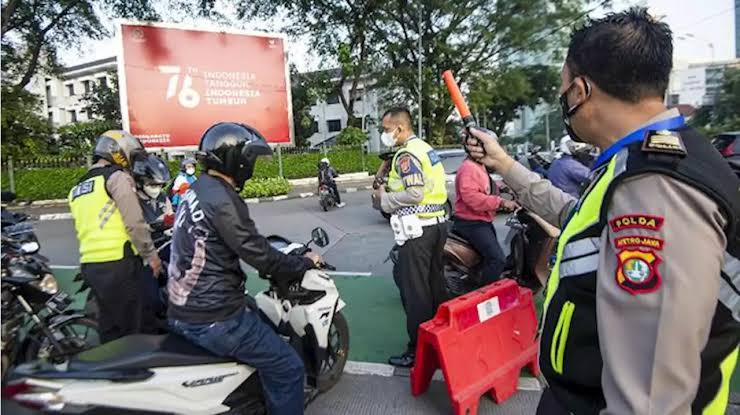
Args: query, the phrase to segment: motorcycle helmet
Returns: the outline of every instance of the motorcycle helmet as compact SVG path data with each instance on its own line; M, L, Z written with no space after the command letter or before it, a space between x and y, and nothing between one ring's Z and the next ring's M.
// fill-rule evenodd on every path
M128 169L130 169L133 163L135 158L142 154L146 154L144 148L139 139L123 130L109 130L98 136L95 145L93 155L95 160L104 159L115 165Z
M237 191L241 191L245 182L252 177L256 160L260 156L267 156L272 155L272 151L265 138L255 129L245 124L230 122L222 122L211 126L204 134L201 139L197 155L206 171L212 169L230 177L234 180Z
M171 178L169 170L165 162L155 155L153 154L147 154L146 157L141 157L134 161L132 172L135 180L138 186L143 186L149 184L163 186L169 182Z
M189 158L184 158L180 164L180 171L185 173L188 165L192 165L194 168L196 165L196 160L192 158L188 157Z
M579 153L584 152L590 152L591 146L585 143L576 142L572 140L570 136L566 135L560 139L560 151L565 154L569 155L574 156Z

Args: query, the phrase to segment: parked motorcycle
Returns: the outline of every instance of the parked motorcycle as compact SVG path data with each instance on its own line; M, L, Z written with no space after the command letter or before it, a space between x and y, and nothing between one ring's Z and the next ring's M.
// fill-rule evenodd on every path
M25 361L41 359L52 364L62 363L71 355L99 344L97 333L97 324L83 314L69 308L73 300L64 292L59 290L56 279L47 264L48 260L38 253L38 244L27 242L22 243L3 234L2 239L2 300L0 309L2 314L2 379L5 380L8 368Z
M549 275L550 269L549 265L550 257L556 245L560 231L535 214L525 209L519 209L508 217L506 224L510 229L505 242L510 248L510 253L507 258L507 265L501 277L514 279L520 285L536 291L544 286ZM458 296L476 289L483 285L483 280L479 268L481 257L464 237L452 232L448 236L443 252L445 266L444 273L445 284L450 295Z
M54 367L39 361L19 366L13 374L15 380L5 388L5 396L27 406L64 412L78 412L94 409L198 414L235 413L264 414L265 410L259 378L254 368L227 358L215 356L174 334L157 336L141 335L127 336L74 356L65 367ZM269 288L248 301L296 351L303 360L307 371L307 384L321 392L327 391L338 382L347 359L349 347L349 329L341 310L345 307L331 278L321 270L308 270L300 281L289 283L275 281L268 275L260 275L269 280ZM272 245L286 254L301 255L309 249L307 244L294 243L279 236L268 237ZM315 228L310 241L320 247L326 246L330 240L323 229Z

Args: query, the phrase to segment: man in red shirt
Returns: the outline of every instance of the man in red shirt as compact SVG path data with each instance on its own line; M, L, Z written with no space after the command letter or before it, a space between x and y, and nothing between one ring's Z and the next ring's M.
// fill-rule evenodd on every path
M469 158L467 158L458 169L455 182L456 192L454 231L461 236L465 238L482 257L481 268L481 275L484 283L488 284L499 279L505 265L505 256L501 247L498 242L493 222L496 210L500 207L513 210L517 207L516 203L491 193L494 185L485 167Z

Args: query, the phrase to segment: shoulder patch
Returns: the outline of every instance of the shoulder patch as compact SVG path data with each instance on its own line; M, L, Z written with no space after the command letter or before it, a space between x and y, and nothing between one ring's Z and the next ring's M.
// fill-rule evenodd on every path
M609 222L611 229L615 233L625 229L629 229L634 228L651 230L656 231L662 227L664 221L664 217L650 215L638 214L629 214L610 219Z
M432 150L431 150L427 152L427 156L428 156L432 165L435 165L440 162L440 160L439 156L433 148Z
M663 250L664 241L659 238L648 237L646 236L635 235L633 236L628 236L620 237L615 239L615 249L623 249L627 247L643 247L651 249L659 250Z
M664 130L659 130L657 131L648 131L642 146L642 151L646 152L663 153L685 156L687 154L685 146L680 136L680 134L674 131Z
M655 292L661 285L661 277L658 272L658 266L662 259L653 251L647 251L639 249L625 249L617 252L617 257L618 263L615 278L618 286L632 295L644 294Z

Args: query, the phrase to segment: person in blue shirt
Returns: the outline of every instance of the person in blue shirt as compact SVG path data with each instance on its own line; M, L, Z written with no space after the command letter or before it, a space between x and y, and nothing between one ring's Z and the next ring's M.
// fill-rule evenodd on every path
M570 138L567 134L561 139L560 148L562 155L551 164L547 176L554 186L575 197L579 196L581 185L587 181L589 173L589 167L582 163L579 156L581 153L588 154L591 146L584 143L577 143Z
M171 190L171 200L174 211L176 211L181 197L190 187L197 178L195 175L196 171L196 161L191 158L184 158L180 165L180 172L177 177L176 177Z

